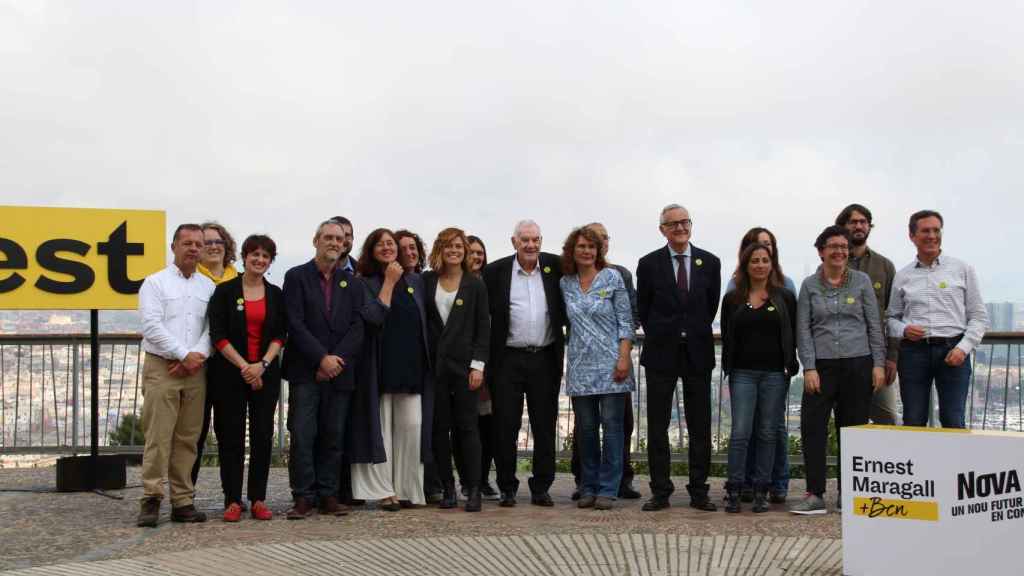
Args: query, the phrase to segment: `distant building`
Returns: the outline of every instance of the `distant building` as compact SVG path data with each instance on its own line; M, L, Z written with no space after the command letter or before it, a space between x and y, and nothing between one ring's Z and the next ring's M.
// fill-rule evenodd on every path
M990 321L989 331L997 332L1012 331L1016 330L1016 304L1009 302L1003 302L999 303L986 303L986 307Z

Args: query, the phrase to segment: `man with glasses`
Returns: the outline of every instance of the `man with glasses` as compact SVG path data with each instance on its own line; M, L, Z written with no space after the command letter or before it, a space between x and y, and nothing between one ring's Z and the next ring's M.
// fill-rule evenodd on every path
M890 334L902 337L898 366L905 426L926 426L928 418L928 403L933 380L937 391L941 426L947 428L965 428L965 405L970 382L971 368L969 355L981 342L988 324L987 313L973 266L942 252L943 217L937 211L923 210L913 214L909 221L909 235L918 252L915 259L895 275L887 319Z
M850 235L849 268L869 274L878 304L881 318L885 318L885 311L888 307L891 289L896 270L890 260L868 247L867 240L874 226L871 211L863 205L854 203L844 208L837 217L835 222L837 226L844 227ZM869 419L876 424L893 425L897 423L896 392L892 385L897 373L897 362L899 351L899 338L887 338L885 369L885 385L877 390L873 395Z
M668 243L640 259L637 269L637 296L640 321L646 335L640 361L645 368L648 397L648 461L650 469L652 497L642 506L645 511L661 510L670 507L669 498L675 488L669 476L671 464L668 432L677 380L682 379L682 391L689 442L689 481L690 507L713 512L717 507L709 500L707 479L711 452L711 411L710 396L711 374L715 364L715 351L711 325L718 311L721 285L720 260L712 254L690 244L693 223L686 208L678 204L671 204L662 209L658 228Z

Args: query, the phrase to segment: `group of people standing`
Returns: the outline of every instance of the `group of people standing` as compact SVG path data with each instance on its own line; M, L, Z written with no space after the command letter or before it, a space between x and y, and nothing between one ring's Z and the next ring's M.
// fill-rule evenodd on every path
M140 527L157 525L165 481L169 480L173 521L198 522L207 518L193 506L194 487L211 417L218 444L225 521L238 521L247 509L256 520L272 519L266 500L274 416L283 378L288 381L289 476L293 502L286 517L299 520L313 514L345 515L353 502L372 500L389 512L434 501L444 509L458 506L453 460L459 472L466 511L479 511L485 497L507 508L517 505L517 448L525 403L534 443L530 492L532 505L552 506L558 400L563 376L575 415L573 467L579 508L610 509L617 497L638 498L628 458L636 381L631 357L638 327L645 336L639 363L646 369L650 496L642 510L666 509L673 491L668 433L675 390L680 381L688 438L690 507L715 511L707 483L711 453L711 373L716 363L712 323L721 305L722 368L728 378L733 407L725 510L739 513L742 501L753 501L755 513L787 500L788 472L785 400L791 377L804 370L801 424L809 494L790 509L801 514L824 513L825 455L829 417L834 411L837 426L896 422L895 396L889 387L899 371L906 425L924 425L931 382L936 382L943 426L961 427L971 365L964 360L982 338L987 320L972 267L941 253L942 217L929 210L910 216L910 237L919 250L916 260L900 272L865 244L873 223L868 208L852 204L814 242L823 263L799 290L782 272L774 234L755 227L741 240L738 265L721 297L721 261L690 242L693 223L685 207L673 203L660 211L659 228L667 243L639 260L635 287L629 269L608 263L609 233L599 222L573 229L558 255L542 252L542 230L530 219L516 223L511 240L516 253L488 264L484 242L454 227L440 231L428 254L418 234L405 230L373 229L355 258L352 222L338 215L319 224L313 238L314 258L287 271L281 289L264 277L278 252L268 235L251 235L241 244L242 273L235 271L236 242L218 223L183 224L173 232L173 264L145 279L138 300L143 323L144 450ZM242 497L246 418L250 452L246 504ZM488 482L493 458L498 491Z

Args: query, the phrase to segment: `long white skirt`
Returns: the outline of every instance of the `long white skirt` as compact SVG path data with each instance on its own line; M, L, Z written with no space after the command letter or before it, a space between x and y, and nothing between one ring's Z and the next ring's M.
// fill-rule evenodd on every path
M421 460L421 423L422 417L421 396L417 394L382 394L379 405L382 437L387 461L380 464L352 463L351 470L353 498L364 500L378 500L394 496L401 500L407 500L415 504L425 504L424 492L423 467Z

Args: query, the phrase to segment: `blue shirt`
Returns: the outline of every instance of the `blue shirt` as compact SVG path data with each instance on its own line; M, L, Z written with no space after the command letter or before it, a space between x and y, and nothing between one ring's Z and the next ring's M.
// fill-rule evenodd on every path
M578 275L564 276L559 280L570 325L567 347L566 393L571 396L623 393L633 390L635 386L632 371L622 382L615 382L612 376L619 357L619 346L622 339L633 340L634 334L633 321L629 298L624 282L619 272L611 268L604 268L598 272L587 292L582 291Z

